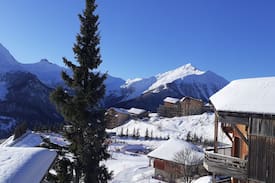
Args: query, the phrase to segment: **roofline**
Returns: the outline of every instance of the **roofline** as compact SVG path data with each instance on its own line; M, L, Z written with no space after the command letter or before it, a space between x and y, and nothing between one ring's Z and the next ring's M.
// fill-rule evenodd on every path
M215 112L220 115L223 115L237 117L254 118L271 119L275 119L275 114L265 113L260 113L246 112L230 111L224 111L220 110L220 111L215 109L215 106L214 108Z
M189 96L185 96L180 99L181 102L187 99L191 99L196 101L203 102L203 100L201 99L196 98Z
M40 181L41 183L49 173L49 170L52 168L56 161L58 157L58 155L56 151L52 150L53 151L57 154L56 155L49 167ZM49 148L48 150L50 150Z
M203 159L199 161L201 162L197 164L193 164L191 165L185 164L178 162L175 160L170 160L158 158L156 157L148 156L149 158L156 159L160 160L165 161L176 163L180 165L192 166L199 165L202 161L203 163Z
M263 113L247 112L234 111L218 110L216 109L214 104L213 104L211 100L209 100L209 103L213 106L215 113L223 115L227 115L237 117L241 116L242 117L249 117L254 118L271 119L275 119L275 114L269 113Z

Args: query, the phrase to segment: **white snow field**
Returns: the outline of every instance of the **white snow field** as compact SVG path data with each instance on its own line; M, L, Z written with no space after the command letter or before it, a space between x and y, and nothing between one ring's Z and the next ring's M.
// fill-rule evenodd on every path
M139 130L141 138L137 139L116 136L112 138L113 142L108 149L111 155L111 158L104 162L109 170L113 171L113 178L109 183L158 183L162 181L153 179L154 171L153 167L149 165L149 159L146 154L150 151L154 150L159 147L163 146L170 141L157 139L149 140L145 140L143 137L145 134L147 128L149 132L149 137L153 132L153 137L160 137L165 138L169 135L170 139L176 138L181 139L185 139L189 131L191 135L195 134L199 137L209 140L213 140L214 120L214 114L210 113L206 113L198 115L168 118L159 117L156 113L151 113L148 118L136 120L131 120L127 123L121 126L107 132L115 132L119 134L123 127L124 135L127 129L130 137L134 129ZM30 149L27 147L33 147L39 145L42 141L42 137L50 139L52 143L56 143L60 145L69 145L69 142L65 140L61 135L53 133L40 133L28 132L21 138L14 141L12 136L0 145L0 154L4 148L17 148L18 152L24 152L24 149ZM15 151L14 153L10 153L5 156L0 155L0 169L3 165L6 170L8 159L13 162L14 156L18 156ZM28 161L28 156L32 162L36 161L35 157L40 157L33 154L35 159L31 159L32 153L32 152L25 156L26 160L21 157L19 153L18 158L21 158L25 161ZM225 137L219 137L219 139L224 139L225 143L227 138ZM46 155L42 155L42 160L48 156ZM24 172L19 168L23 174L28 174L28 172ZM5 173L5 177L12 174ZM0 170L0 176L2 173L5 170ZM21 166L26 166L23 161ZM168 156L170 151L167 151ZM30 169L27 167L26 171Z
M106 131L110 132L114 132L120 135L123 127L123 133L125 134L128 128L128 136L132 135L134 130L139 130L140 136L144 138L147 128L150 136L152 132L154 137L160 137L165 138L170 137L182 139L186 139L187 134L190 133L192 137L195 133L197 137L202 137L203 140L210 140L210 141L214 139L214 113L206 113L199 115L187 116L168 118L159 117L156 113L151 113L148 119L143 119L131 120L125 124L116 128ZM227 137L219 129L219 141L226 143L230 143Z
M144 140L143 137L147 128L149 132L153 131L153 137L167 137L168 134L171 140L172 138L186 139L189 130L191 134L197 134L198 137L202 136L202 139L213 140L214 128L214 114L210 113L206 113L199 115L179 117L169 118L163 118L154 113L149 115L149 119L131 120L127 123L121 126L107 132L115 132L119 135L123 127L123 133L125 134L127 129L130 137L134 129L140 131L141 138L138 139L122 137L121 138L117 137L113 138L114 143L109 146L109 150L112 158L107 160L105 163L108 168L113 171L113 179L109 183L158 183L162 181L153 179L154 171L153 167L149 165L149 158L145 154L133 152L138 151L142 152L148 149L153 150L158 148L165 149L165 148L165 144L169 144L169 140ZM204 182L207 183L212 181L208 177L196 180L200 183ZM219 135L219 139L223 139L223 142L230 143L226 136L221 133ZM169 150L164 150L161 155L168 157L171 151ZM204 153L198 152L198 158L202 158ZM174 148L169 146L166 149ZM190 147L196 147L191 145Z

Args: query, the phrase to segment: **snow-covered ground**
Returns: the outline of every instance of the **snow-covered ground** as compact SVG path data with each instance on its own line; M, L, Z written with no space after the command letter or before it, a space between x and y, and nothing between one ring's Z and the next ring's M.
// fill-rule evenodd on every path
M198 138L202 137L202 140L206 140L213 141L214 139L214 113L205 113L200 115L186 116L170 118L166 118L160 117L155 113L151 113L149 119L143 119L131 120L123 125L108 131L109 132L114 132L120 135L122 130L124 135L125 135L128 128L128 136L132 135L134 131L139 131L141 137L145 137L146 130L148 130L150 136L152 132L153 137L160 137L165 138L170 137L182 139L186 139L188 132L193 137L195 133ZM219 141L226 143L230 143L228 139L219 129Z
M161 181L156 180L151 177L154 175L154 170L152 166L149 166L149 158L145 154L129 152L127 147L130 146L125 142L123 143L114 143L109 146L109 151L112 157L105 162L104 162L110 171L113 171L113 179L108 182L113 183L160 183ZM148 141L138 141L137 144L143 144L146 148L146 145ZM137 145L137 149L140 148L141 152L145 148ZM162 143L165 141L161 141Z
M213 140L214 128L214 115L211 113L206 113L199 115L169 118L160 117L154 113L149 115L149 119L132 120L125 124L112 130L108 130L108 132L115 132L119 135L123 129L123 133L126 134L127 128L129 137L133 133L134 129L139 131L141 137L139 139L114 136L108 150L111 154L111 158L104 162L110 171L113 171L113 178L109 183L159 183L160 181L152 178L154 174L154 170L152 166L149 166L149 159L146 154L167 142L166 137L182 139L186 139L188 132L192 135L196 134L199 137L209 140ZM52 143L56 143L60 145L70 145L61 135L54 133L39 133L29 132L18 140L13 141L13 135L5 141L0 147L33 147L38 145L42 142L42 138L48 138ZM145 140L143 137L147 129L150 137L152 132L154 138L150 140ZM207 183L212 180L208 177L198 179L199 183L206 181ZM226 142L226 137L221 135L218 137ZM162 140L158 138L162 136Z
M146 154L134 153L134 149L142 151L148 149L153 150L167 142L167 140L144 140L144 138L135 139L130 137L126 138L127 137L114 137L113 140L114 143L109 146L109 150L112 158L106 161L106 164L109 170L113 171L113 180L109 183L148 183L146 182L157 183L161 181L153 179L154 171L153 167L149 166L149 159ZM131 120L127 123L121 126L107 132L115 132L119 135L123 129L124 136L128 128L128 135L131 136L134 130L139 130L141 137L145 135L146 129L149 131L149 137L152 130L154 137L162 137L164 138L168 136L171 138L185 139L189 131L191 135L195 134L199 137L209 140L213 140L214 128L214 114L210 113L203 113L205 114L191 116L168 118L164 118L160 117L156 114L150 114L148 119L138 120ZM197 180L198 183L206 182L205 183L211 182L211 177L205 177ZM228 144L229 140L221 132L218 137Z

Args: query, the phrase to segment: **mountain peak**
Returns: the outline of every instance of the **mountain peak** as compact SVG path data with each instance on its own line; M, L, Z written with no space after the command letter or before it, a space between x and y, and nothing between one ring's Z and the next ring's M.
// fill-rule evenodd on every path
M187 76L192 75L200 75L206 73L203 71L201 71L196 68L190 63L189 63L185 65L184 65L173 70L171 70L161 74L159 74L156 76L157 80L148 90L152 90L157 88L161 86L165 86L164 87L169 83L173 83L172 82L178 79L182 79Z
M0 60L1 66L0 71L3 72L7 72L13 70L19 69L19 64L16 60L11 54L7 48L5 48L0 42Z
M168 73L174 73L174 74L178 73L179 74L183 74L184 76L187 75L195 74L197 75L205 73L203 72L205 71L201 71L195 67L190 63L186 64L177 68L174 70L173 70L166 72L166 73L170 72Z
M40 62L43 63L50 63L47 59L43 58L45 59L41 59Z

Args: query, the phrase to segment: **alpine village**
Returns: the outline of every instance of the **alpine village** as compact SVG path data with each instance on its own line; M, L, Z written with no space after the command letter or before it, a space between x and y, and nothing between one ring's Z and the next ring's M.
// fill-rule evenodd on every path
M98 2L94 0L84 0L84 10L78 15L80 24L73 46L74 60L63 58L64 68L43 58L39 63L25 64L18 62L4 45L0 44L0 183L146 183L275 183L275 77L250 77L228 81L221 76L211 71L202 71L188 63L176 68L145 79L139 78L125 81L100 70L100 65L105 62L101 54L101 30L104 26L100 27L102 9L98 10Z

